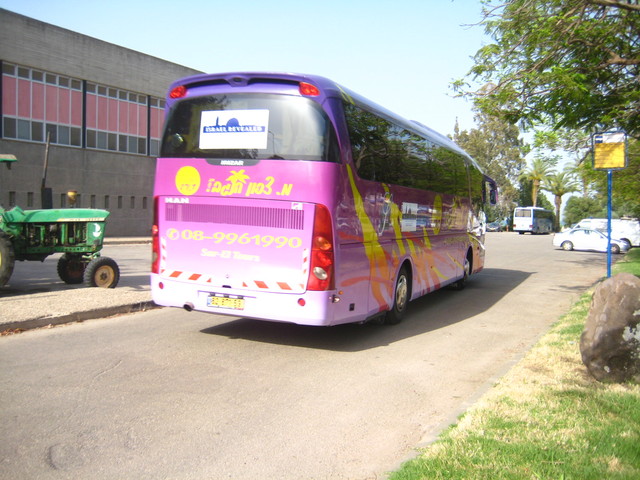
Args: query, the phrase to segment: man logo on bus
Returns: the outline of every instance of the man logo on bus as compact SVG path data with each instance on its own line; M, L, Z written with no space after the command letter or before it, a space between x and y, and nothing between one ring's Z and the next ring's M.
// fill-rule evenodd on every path
M189 196L194 194L198 191L201 181L200 175L197 169L191 166L186 166L179 169L175 178L175 183L176 187L181 194Z

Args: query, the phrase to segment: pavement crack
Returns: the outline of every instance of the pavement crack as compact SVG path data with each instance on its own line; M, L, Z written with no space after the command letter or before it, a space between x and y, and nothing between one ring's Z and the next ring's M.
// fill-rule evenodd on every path
M112 365L104 369L98 373L93 377L93 381L97 380L98 378L114 370L119 367L122 363L122 360L120 359Z

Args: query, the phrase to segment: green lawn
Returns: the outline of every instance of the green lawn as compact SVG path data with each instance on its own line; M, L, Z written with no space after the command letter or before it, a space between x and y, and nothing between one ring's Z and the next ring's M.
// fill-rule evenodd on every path
M634 248L625 255L624 258L617 262L614 267L614 273L626 272L631 273L639 277L640 277L640 248Z
M590 304L592 292L587 292L551 329L521 361L434 443L419 452L418 456L390 475L390 480L445 479L449 480L498 479L610 480L640 480L640 384L602 384L592 378L582 363L579 348L579 341ZM614 274L624 271L640 275L640 249L634 249L614 265Z

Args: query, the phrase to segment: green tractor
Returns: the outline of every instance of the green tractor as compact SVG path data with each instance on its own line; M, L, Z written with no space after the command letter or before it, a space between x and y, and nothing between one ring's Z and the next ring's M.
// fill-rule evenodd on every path
M68 284L78 284L84 282L89 286L108 288L114 288L118 283L120 274L118 264L112 258L100 256L103 243L106 219L110 213L105 210L72 208L68 209L23 210L17 206L7 211L0 206L0 287L6 285L13 272L15 261L44 261L50 254L63 253L57 264L57 271L60 278ZM15 162L15 157L10 155L1 155L0 162Z

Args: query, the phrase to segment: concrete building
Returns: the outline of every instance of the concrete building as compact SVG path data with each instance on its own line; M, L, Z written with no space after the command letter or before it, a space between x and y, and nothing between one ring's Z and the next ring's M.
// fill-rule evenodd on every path
M9 169L0 164L0 204L6 209L16 205L24 209L41 208L41 186L51 188L52 208L84 207L110 210L106 232L108 236L130 236L149 235L153 210L153 179L163 120L164 97L170 83L178 78L202 72L45 23L0 8L0 64L2 75L0 102L0 154L13 154L19 160ZM77 192L74 203L70 191Z

